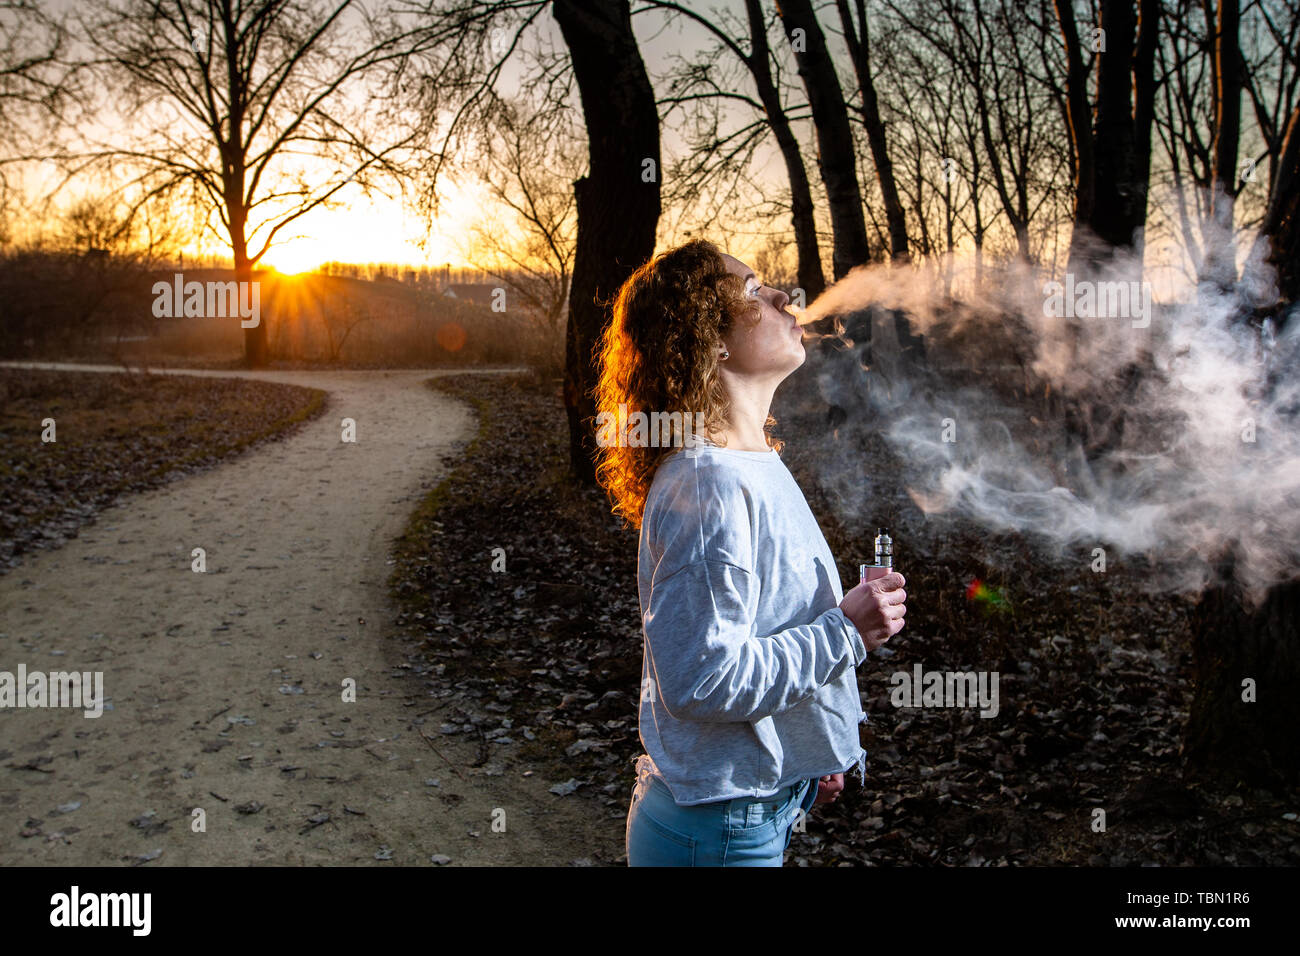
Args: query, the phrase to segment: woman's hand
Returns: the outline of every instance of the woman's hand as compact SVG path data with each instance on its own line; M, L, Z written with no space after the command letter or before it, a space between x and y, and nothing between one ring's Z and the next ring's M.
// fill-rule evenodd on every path
M844 788L844 773L837 773L821 777L818 784L818 794L814 805L835 802Z
M874 650L903 628L904 623L906 592L902 589L906 579L899 572L892 572L875 580L855 586L845 595L840 607L857 628L868 651Z

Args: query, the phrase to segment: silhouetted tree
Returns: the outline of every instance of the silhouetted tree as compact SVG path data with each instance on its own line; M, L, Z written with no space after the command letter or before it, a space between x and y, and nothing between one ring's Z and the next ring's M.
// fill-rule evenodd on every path
M837 6L851 60L857 78L861 105L860 109L884 204L890 239L891 256L899 262L909 259L909 246L905 213L900 199L888 148L885 127L881 117L875 83L871 73L869 28L864 0L855 0L858 20L856 26L846 0L837 0Z
M828 201L833 234L832 264L834 278L839 279L854 267L868 261L870 254L866 231L862 196L856 170L857 162L852 130L835 66L810 0L777 0L777 8L782 20L806 90L813 117L818 145L818 162Z
M597 382L593 350L608 321L608 303L626 278L653 254L660 211L660 133L655 97L632 29L629 0L555 0L554 13L568 48L581 97L588 138L589 173L574 183L577 211L577 236L566 343L564 399L569 422L571 471L580 482L594 485L596 461L594 386Z
M1100 0L1100 19L1091 39L1098 49L1095 112L1089 101L1083 51L1072 0L1054 0L1067 55L1066 89L1069 127L1076 164L1074 227L1070 252L1071 268L1108 256L1113 249L1141 250L1146 217L1150 164L1150 138L1156 85L1154 62L1159 30L1160 0L1139 0L1140 16L1135 9L1133 0Z

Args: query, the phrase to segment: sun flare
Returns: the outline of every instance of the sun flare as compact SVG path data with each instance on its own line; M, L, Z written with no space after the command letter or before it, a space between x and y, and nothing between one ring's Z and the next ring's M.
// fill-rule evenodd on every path
M283 248L272 250L267 256L268 264L284 275L296 275L313 271L324 261L308 241L300 240L286 244Z

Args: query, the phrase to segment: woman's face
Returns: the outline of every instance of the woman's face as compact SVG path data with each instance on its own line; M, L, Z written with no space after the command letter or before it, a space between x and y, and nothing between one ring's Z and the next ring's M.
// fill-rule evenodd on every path
M734 372L745 374L779 373L783 378L801 366L806 359L801 328L793 315L784 309L790 298L786 293L763 285L750 267L734 257L724 254L723 258L729 272L741 278L745 284L746 292L759 311L759 321L752 328L740 321L724 336L725 347L731 353L722 365Z

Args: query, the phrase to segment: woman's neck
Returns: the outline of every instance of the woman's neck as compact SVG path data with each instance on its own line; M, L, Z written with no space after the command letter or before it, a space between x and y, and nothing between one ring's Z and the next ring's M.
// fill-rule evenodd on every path
M725 369L721 372L729 400L729 412L726 425L718 437L712 432L707 437L734 450L760 452L769 450L765 428L774 394L780 380L736 375Z

